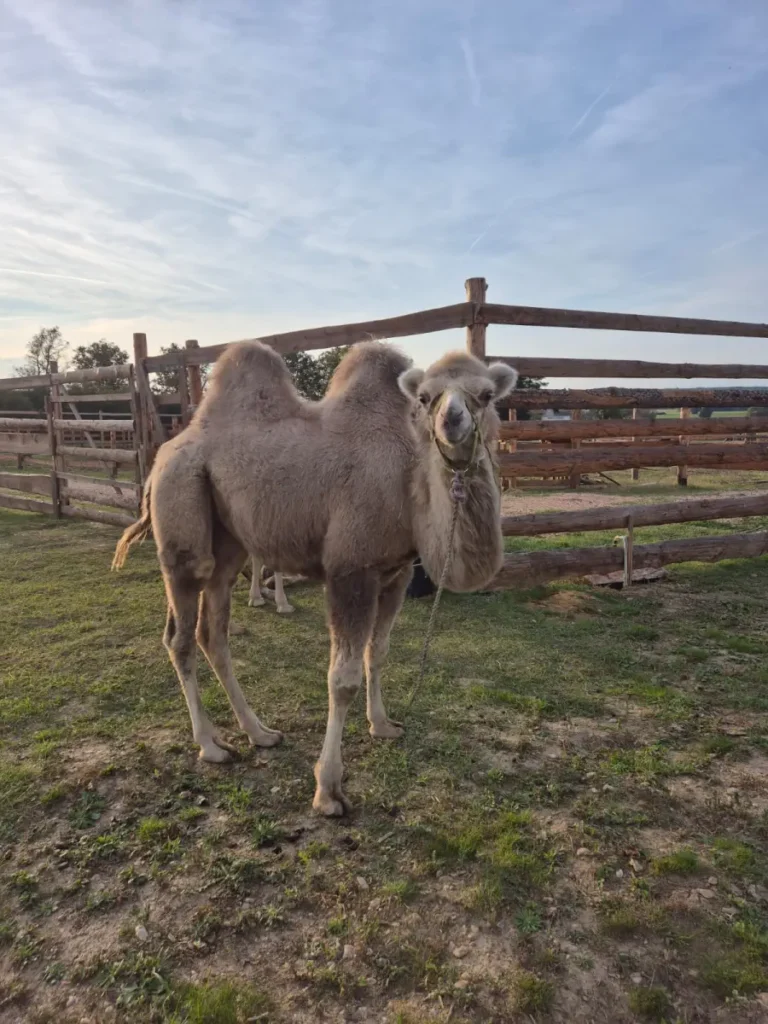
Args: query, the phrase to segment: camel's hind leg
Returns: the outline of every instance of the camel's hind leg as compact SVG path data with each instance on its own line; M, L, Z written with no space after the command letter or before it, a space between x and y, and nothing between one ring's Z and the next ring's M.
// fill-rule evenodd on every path
M288 601L285 595L284 584L284 578L282 572L275 572L274 577L276 609L279 614L288 614L293 613L295 609Z
M257 556L253 556L252 561L252 577L248 604L252 607L261 607L265 605L266 601L261 591L261 575L263 564Z
M367 716L369 723L369 732L374 738L391 739L397 738L403 734L402 724L389 719L382 698L380 680L381 673L389 648L389 640L392 628L402 606L413 572L412 566L408 565L395 576L380 592L374 629L365 651L365 664L367 684Z
M251 745L266 747L276 746L282 739L282 733L265 727L249 706L235 676L230 653L228 634L230 616L232 588L241 570L246 556L242 548L230 535L223 533L216 538L214 549L215 565L214 573L205 584L201 598L197 634L198 642L229 699L240 728L245 732ZM254 581L257 578L254 564Z
M194 740L200 747L200 759L212 762L224 762L230 760L236 749L221 738L218 734L203 708L197 679L195 630L198 612L198 599L202 582L187 571L175 569L164 569L164 577L168 602L168 617L163 641L178 676L190 715Z
M337 576L327 576L326 589L331 649L331 654L328 677L329 711L325 738L320 757L315 767L316 789L313 805L315 809L326 815L341 815L351 807L342 790L343 767L341 754L343 730L348 709L361 684L364 650L373 629L378 593L378 580L373 572L364 570Z

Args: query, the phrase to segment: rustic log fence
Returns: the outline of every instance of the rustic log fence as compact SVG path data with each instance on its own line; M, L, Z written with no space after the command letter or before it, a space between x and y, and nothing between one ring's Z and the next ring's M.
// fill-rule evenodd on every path
M0 459L6 452L33 465L51 467L48 473L0 473L0 506L122 526L135 518L142 484L160 444L190 421L203 396L201 367L215 362L228 345L201 346L191 339L178 351L149 357L146 334L135 333L134 364L0 380L0 391L47 389L47 416L0 415ZM687 468L768 470L768 426L768 418L750 413L706 420L688 415L691 408L768 410L768 388L611 388L522 390L512 395L501 430L499 460L502 477L518 485L548 481L577 487L584 475L631 469L634 477L644 467L678 467L678 482L687 481ZM768 365L671 363L630 360L487 356L487 328L493 324L768 339L767 324L599 312L487 303L485 279L467 280L465 302L397 317L290 332L260 338L282 355L349 345L365 340L401 338L465 327L467 349L481 359L506 361L528 377L737 380L768 380ZM768 533L760 532L637 545L632 531L640 526L768 515L768 494L502 518L503 533L508 537L595 530L626 530L630 539L621 547L574 548L509 554L494 586L505 587L625 568L629 549L635 570L689 560L708 561L768 552ZM125 419L84 417L77 406L126 401L131 411ZM169 370L178 372L178 392L160 397L152 393L151 374ZM73 395L67 385L124 380L126 391ZM573 417L562 421L520 419L517 414L572 409ZM632 410L632 421L588 419L589 413L609 409ZM654 420L642 418L642 410L679 409L679 416ZM109 474L106 478L82 473L87 466Z

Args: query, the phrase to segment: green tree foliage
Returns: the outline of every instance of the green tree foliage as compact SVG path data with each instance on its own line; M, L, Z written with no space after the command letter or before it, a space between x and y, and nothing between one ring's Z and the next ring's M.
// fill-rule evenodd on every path
M349 346L327 350L315 358L306 352L289 353L284 359L290 371L297 389L302 396L311 400L320 400L324 395L334 371L349 350Z
M180 369L176 367L155 371L152 383L152 390L158 394L173 394L180 391ZM162 355L184 351L184 347L175 342L161 348ZM200 367L202 386L206 386L209 374L208 368L204 365Z
M75 349L72 362L74 367L78 369L88 369L118 365L126 365L129 361L128 353L115 344L102 339L87 346L79 346ZM93 394L107 392L124 392L127 387L126 381L122 379L113 381L96 381L67 386L68 392L72 394Z
M64 369L66 356L69 346L62 336L61 329L57 326L49 328L42 328L27 344L27 352L24 364L15 368L16 376L33 376L51 373L52 364L56 363L60 372Z

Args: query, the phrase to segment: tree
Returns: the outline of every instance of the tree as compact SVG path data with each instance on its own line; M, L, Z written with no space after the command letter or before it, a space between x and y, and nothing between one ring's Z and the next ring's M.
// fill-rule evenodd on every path
M324 396L333 373L341 361L349 350L348 346L328 350L315 357L305 352L290 353L284 357L297 389L302 396L311 400L319 400Z
M24 364L15 368L16 376L34 376L47 374L52 372L52 365L56 363L60 372L64 369L65 359L69 344L63 339L59 326L48 328L43 328L27 343L27 356Z
M126 365L129 361L128 353L115 344L102 339L87 346L78 346L75 350L73 357L73 366L79 369L87 369L117 365ZM81 394L108 392L112 391L117 392L125 391L127 386L125 380L87 382L77 385L68 387L69 392Z
M155 378L152 384L152 390L158 394L174 394L180 392L180 368L172 367L155 371ZM161 354L170 354L184 351L184 347L175 342L161 348ZM203 389L205 388L209 375L207 366L200 366L201 378Z

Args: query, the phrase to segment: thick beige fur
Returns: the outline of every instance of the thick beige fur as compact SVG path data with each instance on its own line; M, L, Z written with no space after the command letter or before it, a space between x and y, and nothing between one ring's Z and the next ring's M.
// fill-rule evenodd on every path
M227 692L239 724L252 744L272 746L282 735L264 726L248 705L234 675L228 643L231 589L247 558L325 582L331 648L328 728L316 772L315 808L326 814L342 814L349 806L342 790L341 740L347 710L366 671L368 717L372 736L395 739L403 729L387 717L379 683L392 626L402 604L414 557L419 553L430 576L438 578L447 555L452 510L450 466L473 461L465 481L467 500L460 507L447 587L467 591L486 585L500 568L502 557L498 490L490 449L499 423L492 403L514 386L515 371L500 365L489 367L463 353L449 354L422 374L397 349L378 343L356 345L340 364L322 402L307 402L298 396L283 360L268 346L252 341L231 346L216 365L209 388L189 427L160 448L146 487L140 521L125 532L115 552L114 567L121 567L132 544L154 532L168 600L168 619L164 640L184 691L201 757L211 761L228 760L234 748L219 735L202 706L196 676L196 639Z

